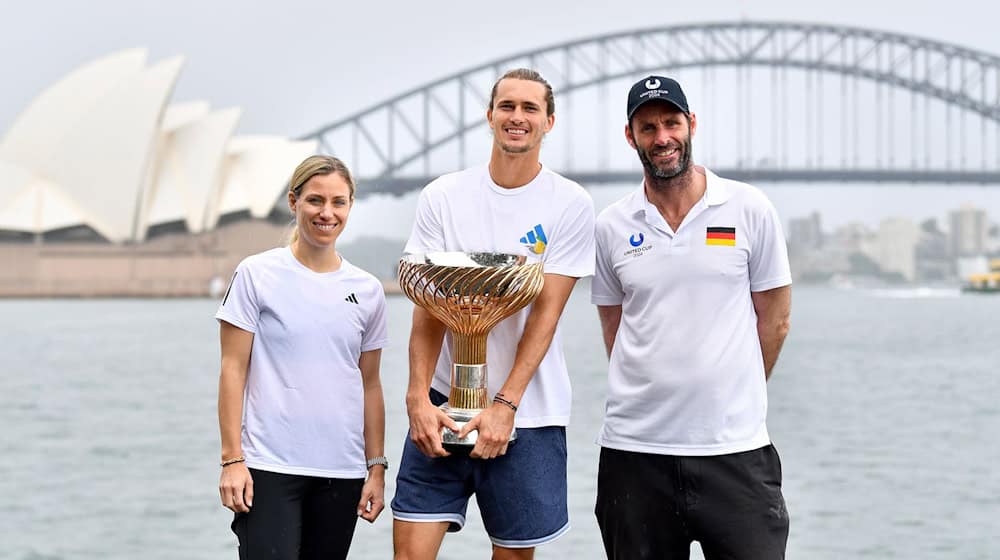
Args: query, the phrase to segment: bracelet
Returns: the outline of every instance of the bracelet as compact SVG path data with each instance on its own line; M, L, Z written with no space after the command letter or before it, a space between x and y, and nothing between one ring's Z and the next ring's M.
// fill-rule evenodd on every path
M380 456L371 458L366 460L366 466L369 470L373 467L377 465L381 465L387 470L389 469L389 465L388 460L386 456Z
M245 462L245 456L241 455L227 460L223 460L220 464L221 467L225 467L229 465L241 462Z
M494 396L493 401L495 403L499 403L507 406L513 410L516 413L519 407L511 401L505 398L502 393L498 393Z

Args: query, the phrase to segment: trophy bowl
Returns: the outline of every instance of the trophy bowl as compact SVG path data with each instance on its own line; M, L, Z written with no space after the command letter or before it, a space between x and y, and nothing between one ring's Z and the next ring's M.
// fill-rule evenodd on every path
M448 402L440 406L460 428L492 403L487 383L487 338L491 329L504 319L531 303L540 292L544 282L542 262L529 262L526 256L485 252L431 252L420 254L405 254L399 262L399 283L404 294L444 324L451 334L453 361ZM443 428L442 441L446 447L472 447L479 434L475 431L460 439L451 429ZM516 440L516 430L512 430L510 441Z

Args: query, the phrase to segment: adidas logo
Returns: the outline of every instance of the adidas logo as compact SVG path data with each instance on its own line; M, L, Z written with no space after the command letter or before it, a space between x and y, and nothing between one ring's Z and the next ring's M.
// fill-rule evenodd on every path
M541 224L537 224L531 231L528 231L526 235L520 238L520 242L532 252L539 255L544 253L547 243L547 238Z
M356 304L358 304L358 300L353 292L347 298L346 296L345 301Z

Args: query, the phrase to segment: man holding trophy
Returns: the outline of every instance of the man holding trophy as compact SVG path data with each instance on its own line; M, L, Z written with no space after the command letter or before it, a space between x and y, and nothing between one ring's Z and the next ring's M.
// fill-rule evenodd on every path
M400 275L404 290L415 302L409 349L411 375L406 399L411 431L405 444L393 503L395 559L418 560L435 558L446 532L462 528L469 496L475 493L493 548L493 559L531 559L536 546L556 539L568 530L565 427L569 419L571 399L569 376L560 345L558 321L577 279L594 274L594 203L583 188L540 165L541 142L554 123L554 102L550 85L534 70L518 69L508 72L494 84L486 116L494 138L489 164L445 175L430 183L420 194L415 222ZM497 321L482 345L464 329L489 315ZM474 363L485 354L485 364Z

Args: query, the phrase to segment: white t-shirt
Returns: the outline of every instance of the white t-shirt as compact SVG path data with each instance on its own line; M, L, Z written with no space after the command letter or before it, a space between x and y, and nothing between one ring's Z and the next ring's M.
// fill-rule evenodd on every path
M299 262L288 247L274 249L246 258L239 265L215 317L254 334L244 404L242 444L247 466L273 472L331 478L364 478L367 472L364 445L364 396L359 361L362 352L383 348L387 342L386 308L383 287L375 277L344 260L339 270L328 273L316 273Z
M707 193L691 210L675 233L646 197L642 187L604 210L597 219L597 270L592 286L592 302L598 305L622 305L622 317L610 359L609 392L604 423L597 440L600 445L621 450L672 455L716 455L756 449L770 443L765 423L767 407L766 382L751 293L791 284L791 278L785 242L777 212L761 191L747 184L722 179L707 170Z
M577 184L545 168L528 184L514 189L504 189L492 182L487 166L483 165L440 177L423 189L418 201L415 223L405 250L408 254L438 251L479 251L540 256L546 273L580 278L594 274L594 208L590 195ZM563 426L568 424L571 404L570 382L561 346L560 331L557 327L553 340L521 400L515 419L515 427ZM511 369L515 355L531 307L530 305L493 327L487 342L487 362L489 390L491 395L500 389ZM452 366L450 332L438 360L432 387L446 395L449 391Z

